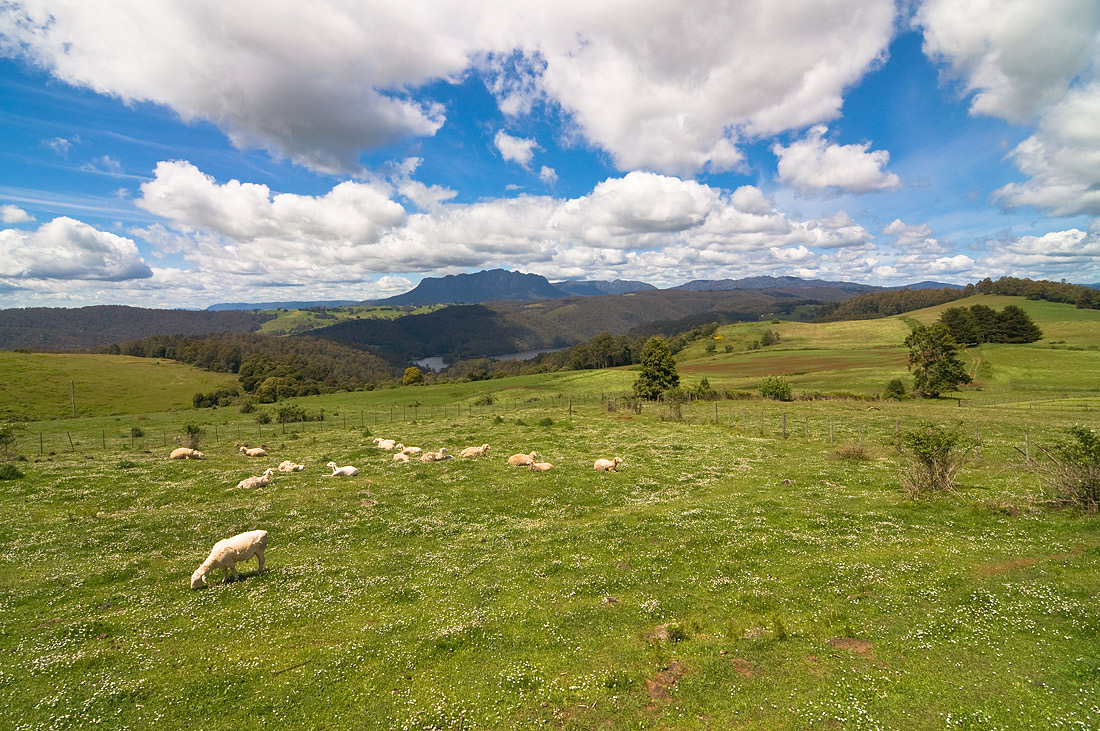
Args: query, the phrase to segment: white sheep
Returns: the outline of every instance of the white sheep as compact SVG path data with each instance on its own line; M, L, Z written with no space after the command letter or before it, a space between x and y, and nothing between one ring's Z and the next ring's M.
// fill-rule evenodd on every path
M468 447L462 450L459 456L462 457L467 457L484 456L488 451L491 445L487 444L484 444L479 447Z
M251 448L241 445L239 451L249 457L263 457L267 456L266 450L262 447Z
M406 446L399 444L395 446L396 451L397 450L408 456L417 456L421 454L423 450L419 447L411 446Z
M535 451L528 454L515 454L508 458L508 464L512 466L529 466L541 457Z
M401 452L393 454L393 460L396 462L400 462L407 463L411 460L409 454Z
M285 460L278 465L278 469L280 472L289 473L304 470L304 465L295 463L290 460Z
M348 466L338 467L336 463L332 461L329 461L326 466L333 470L332 474L326 475L321 475L324 477L329 477L346 476L353 477L358 475L359 473L358 469L352 466Z
M181 447L172 451L170 455L170 459L205 459L205 454L197 450L185 447Z
M396 441L392 439L384 439L376 437L373 441L376 446L381 449L386 450L393 450L396 446Z
M271 483L274 471L269 468L260 476L254 476L243 479L237 484L237 488L242 489L254 489L264 487Z
M528 469L533 471L544 472L553 469L553 464L546 462L532 462L528 467Z
M264 530L254 530L218 541L213 547L208 557L191 576L191 589L197 589L206 585L207 576L218 568L224 569L224 581L227 582L231 570L235 582L238 578L236 563L245 561L254 556L258 559L259 568L257 573L262 573L264 565L264 554L269 534Z
M605 459L597 459L594 464L594 470L610 472L616 472L616 467L624 461L619 457L615 457L611 460Z
M437 452L426 452L420 455L420 461L423 462L439 461L444 460L451 459L452 455L448 454L446 447L441 447Z

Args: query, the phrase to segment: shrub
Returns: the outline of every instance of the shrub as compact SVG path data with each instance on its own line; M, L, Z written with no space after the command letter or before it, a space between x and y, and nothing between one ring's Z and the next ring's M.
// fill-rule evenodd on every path
M975 445L963 437L958 427L949 428L925 422L916 427L902 431L898 436L897 448L908 459L901 480L901 486L908 495L915 498L930 492L955 491L955 476L964 464L967 454Z
M255 402L250 398L248 399L243 399L238 405L238 409L239 413L245 414L252 413L255 409Z
M12 480L16 479L23 478L24 474L17 468L13 465L9 464L0 464L0 481Z
M792 401L793 395L791 384L784 378L777 376L769 376L764 378L759 389L760 394L763 398L782 401Z
M277 410L275 418L278 423L283 424L308 421L308 417L304 409L299 405L286 405L282 406Z
M835 459L861 461L869 459L869 455L865 446L857 443L845 443L838 446L834 452Z
M202 440L205 435L205 430L195 423L189 421L183 425L183 434L177 439L182 446L194 449L199 449Z
M901 400L907 396L907 394L904 383L901 378L895 378L888 383L883 393L883 398L890 399Z
M254 419L257 424L263 425L270 424L272 420L271 414L265 410L261 410L258 412L256 412Z
M0 423L0 455L6 457L10 456L11 452L16 440L16 426L10 423Z
M545 417L537 422L537 426L548 427L552 426L554 422L551 417Z
M140 438L145 436L143 429L138 426L133 426L131 429L131 436L134 438Z
M496 399L491 393L483 393L474 399L473 404L479 406L490 406L495 403Z
M1056 504L1077 507L1090 512L1096 512L1100 506L1100 438L1093 430L1078 425L1069 429L1069 438L1055 445L1052 450L1044 450L1050 461L1042 467Z

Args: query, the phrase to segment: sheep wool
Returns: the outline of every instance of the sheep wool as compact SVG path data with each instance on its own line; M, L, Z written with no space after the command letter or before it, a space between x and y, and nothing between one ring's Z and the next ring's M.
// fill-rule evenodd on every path
M205 459L205 454L197 450L185 447L181 447L172 451L170 455L170 459Z
M597 459L594 464L594 470L598 471L615 472L618 465L623 462L622 458L616 457L610 460L606 459Z
M532 452L528 454L515 454L508 458L508 464L512 466L528 466L541 457L536 452Z
M322 477L331 477L346 476L353 477L358 475L359 473L358 469L352 466L348 466L338 467L336 463L332 461L329 461L326 466L332 469L332 473L327 475L322 475Z
M462 450L459 456L464 458L467 457L473 457L484 456L488 451L490 447L488 444L484 444L479 447L468 447Z
M249 448L243 445L239 447L239 451L249 457L263 457L267 455L266 451L263 447Z
M219 568L224 569L224 581L227 583L231 571L235 582L239 578L236 564L247 560L255 556L258 561L258 573L262 573L264 565L264 553L268 539L268 532L264 530L253 530L216 542L208 557L192 575L190 585L194 590L206 585L208 574Z
M243 479L237 484L237 488L242 489L254 489L266 486L271 483L274 473L273 469L268 468L262 476L254 476Z

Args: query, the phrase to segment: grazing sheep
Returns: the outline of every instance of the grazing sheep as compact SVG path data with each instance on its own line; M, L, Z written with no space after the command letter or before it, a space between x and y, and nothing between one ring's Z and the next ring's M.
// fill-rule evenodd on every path
M170 459L205 459L205 454L197 450L185 447L181 447L172 451L170 455Z
M512 466L529 466L541 457L536 452L532 452L529 454L515 454L508 458L508 464Z
M241 445L239 451L249 457L263 457L267 456L266 450L262 447L251 448Z
M408 454L401 452L393 454L393 460L396 462L402 462L407 463L410 461L410 457Z
M616 472L617 466L623 462L622 458L615 457L611 460L605 459L597 459L594 464L594 470L610 472Z
M192 575L190 585L193 590L206 585L207 576L218 568L224 569L224 580L227 584L230 571L232 571L234 582L238 579L236 563L245 561L254 556L257 557L259 568L257 573L262 573L264 565L264 551L267 545L268 533L264 530L254 530L218 541L213 547L208 557Z
M533 471L544 472L553 469L553 464L546 462L532 462L527 468Z
M358 469L352 466L348 466L338 467L335 462L329 461L326 466L333 470L332 474L326 475L321 475L324 477L329 477L346 476L353 477L358 475L359 473Z
M439 461L444 460L451 459L452 455L448 454L445 447L441 447L437 452L426 452L420 455L420 461L423 462Z
M274 472L270 467L262 476L254 476L243 479L237 484L237 488L242 489L254 489L266 486L271 483Z
M396 441L392 439L375 438L373 441L378 448L385 450L393 450L396 446Z
M462 450L459 456L462 457L467 457L484 456L488 451L491 445L487 444L484 444L479 447L468 447Z
M278 470L281 472L287 473L304 470L304 465L295 463L289 460L285 460L278 465Z

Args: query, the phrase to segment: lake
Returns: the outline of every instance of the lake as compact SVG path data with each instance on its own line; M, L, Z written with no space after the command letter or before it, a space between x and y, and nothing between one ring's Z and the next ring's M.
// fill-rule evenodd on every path
M572 346L560 346L562 347L544 348L535 349L512 353L489 355L488 357L494 360L506 360L511 359L523 361L531 359L540 354L560 351ZM433 356L423 358L413 361L414 364L423 369L429 369L438 372L450 365L441 356Z

